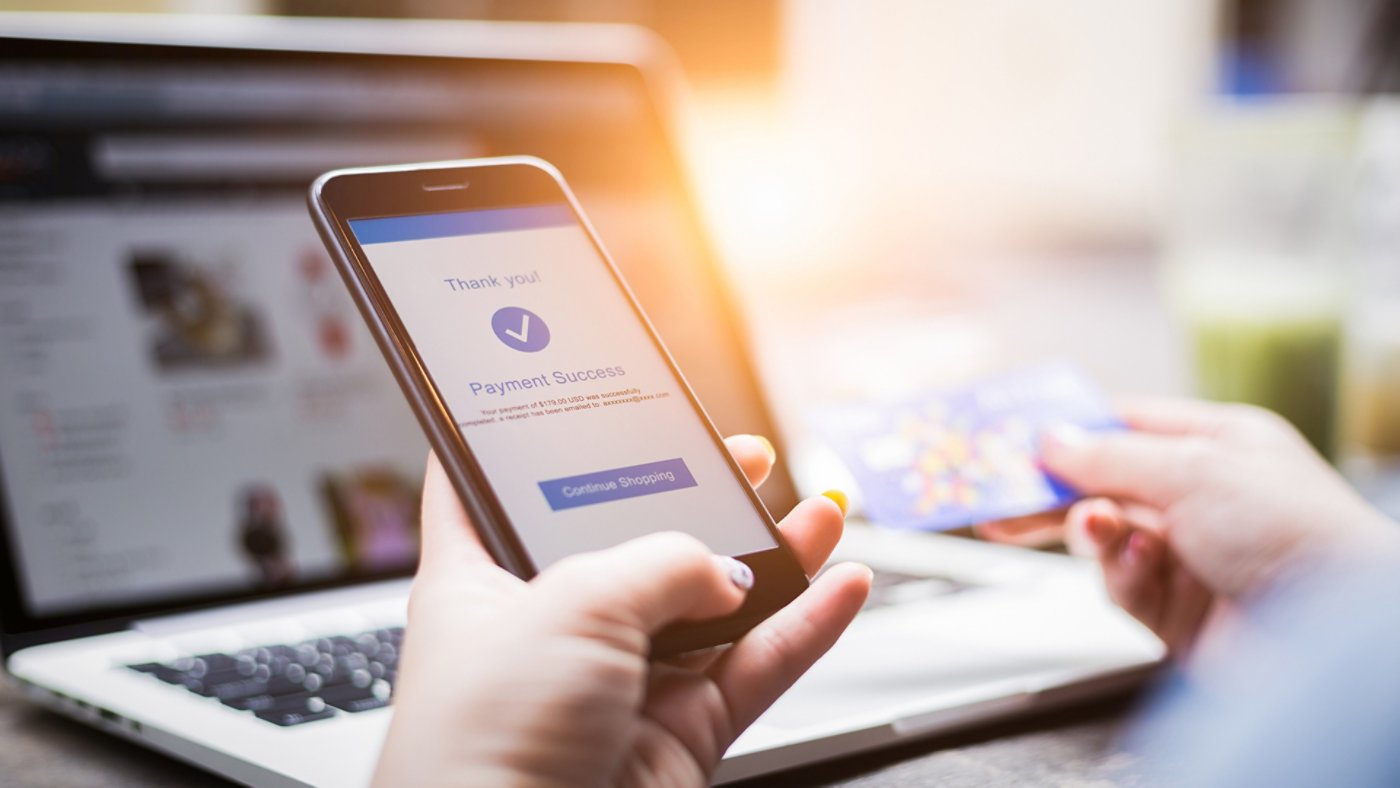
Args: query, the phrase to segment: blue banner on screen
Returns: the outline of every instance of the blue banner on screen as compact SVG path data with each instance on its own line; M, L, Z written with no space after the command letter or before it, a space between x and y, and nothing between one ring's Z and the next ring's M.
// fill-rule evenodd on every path
M349 224L360 244L364 245L461 236L570 225L576 222L570 207L562 202L553 204L484 210L450 212L366 219L350 220Z
M539 486L552 509L556 511L599 503L643 496L693 487L698 484L681 458L666 460L539 482Z

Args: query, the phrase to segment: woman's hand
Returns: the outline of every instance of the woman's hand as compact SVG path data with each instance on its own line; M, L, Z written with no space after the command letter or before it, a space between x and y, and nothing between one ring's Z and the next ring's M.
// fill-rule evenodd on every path
M409 622L392 723L376 775L378 785L589 784L699 785L706 782L730 743L829 648L859 610L869 590L869 570L844 564L824 572L807 592L728 648L655 664L647 659L651 636L670 622L718 617L736 610L744 598L743 580L694 538L674 533L654 534L605 551L565 558L526 584L490 562L436 458L430 458L424 490L422 559L410 601ZM802 502L779 525L810 576L823 565L840 537L844 512L831 499L817 498ZM727 442L752 483L762 483L774 460L766 440L738 435Z
M1188 401L1146 401L1128 404L1122 412L1130 431L1092 435L1074 430L1052 433L1043 450L1047 469L1093 498L1076 503L1066 518L1068 540L1073 551L1099 560L1111 598L1152 629L1176 652L1186 652L1211 623L1229 612L1235 602L1267 590L1293 568L1308 563L1360 557L1377 550L1393 551L1400 540L1395 525L1369 505L1330 468L1286 421L1271 412L1247 406Z

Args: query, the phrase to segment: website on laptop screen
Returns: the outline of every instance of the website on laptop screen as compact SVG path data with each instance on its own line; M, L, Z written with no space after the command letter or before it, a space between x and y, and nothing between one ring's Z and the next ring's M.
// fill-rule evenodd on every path
M29 598L39 614L91 601L243 585L278 586L339 571L345 565L368 570L410 566L416 554L416 491L424 455L417 431L318 240L296 213L295 200L228 199L193 203L75 204L6 212L0 222L0 241L15 251L5 272L5 332L11 345L0 382L0 433L9 502L24 565Z
M493 72L485 84L476 75L394 71L380 62L292 68L209 61L11 61L0 48L0 459L9 546L28 615L40 617L269 589L412 569L417 550L417 499L427 446L305 214L304 188L316 174L335 167L508 153L536 153L564 167L674 351L723 430L766 430L752 382L743 378L738 342L715 341L727 318L693 244L693 218L658 160L660 144L637 113L648 111L631 83L582 82L578 74Z

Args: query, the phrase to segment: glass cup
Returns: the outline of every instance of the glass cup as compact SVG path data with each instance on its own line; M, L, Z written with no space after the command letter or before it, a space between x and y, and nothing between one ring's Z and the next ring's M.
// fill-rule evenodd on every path
M1197 393L1208 398L1251 403L1272 409L1290 420L1321 453L1332 458L1338 446L1339 395L1345 320L1352 274L1343 246L1347 238L1356 114L1351 104L1281 98L1271 102L1218 106L1202 114L1183 130L1174 176L1175 186L1165 241L1164 285L1170 302L1191 338Z

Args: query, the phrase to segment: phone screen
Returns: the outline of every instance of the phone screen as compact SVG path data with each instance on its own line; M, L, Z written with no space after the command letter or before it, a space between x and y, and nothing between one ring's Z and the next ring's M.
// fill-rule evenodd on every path
M678 530L694 535L718 554L741 555L775 549L775 539L667 360L568 202L351 220L350 228L530 558L540 570L568 555L605 548L656 530Z

